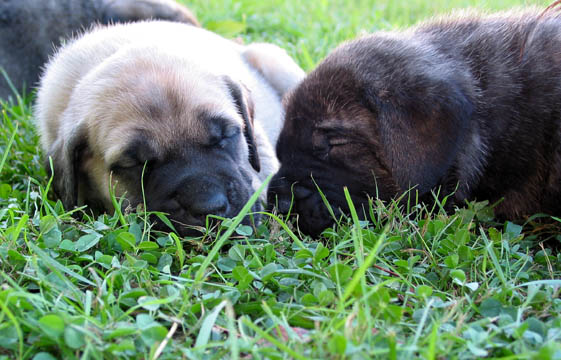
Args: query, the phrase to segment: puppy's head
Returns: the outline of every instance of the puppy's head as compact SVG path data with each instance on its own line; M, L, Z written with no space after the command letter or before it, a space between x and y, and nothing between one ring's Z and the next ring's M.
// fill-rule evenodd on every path
M103 210L112 209L109 189L114 186L116 195L126 197L126 203L133 207L146 201L147 209L168 213L180 233L186 233L185 225L204 225L206 216L210 214L227 217L235 216L247 201L257 185L260 164L253 132L253 107L250 93L243 84L229 77L210 73L195 64L181 64L175 59L158 58L156 63L148 55L126 56L130 60L102 65L81 81L62 117L59 135L48 154L54 161L54 188L67 207L85 203Z
M288 210L293 197L301 229L312 234L319 233L333 222L315 186L320 188L336 211L346 212L348 207L342 190L347 186L356 207L367 204L369 196L388 200L414 186L422 194L427 193L444 178L454 165L468 127L472 110L470 85L463 73L425 48L416 46L402 39L393 39L382 36L373 36L343 45L326 58L297 88L286 100L286 120L277 145L277 154L282 166L269 186L269 201L279 207L281 212Z

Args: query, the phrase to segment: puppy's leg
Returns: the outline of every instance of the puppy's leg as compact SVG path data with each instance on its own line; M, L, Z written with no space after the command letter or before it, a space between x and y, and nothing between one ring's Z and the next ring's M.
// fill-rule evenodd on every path
M250 66L257 70L281 97L293 88L305 77L305 73L285 51L276 45L264 43L255 43L247 46L243 54L244 58Z
M156 19L167 20L186 23L197 26L200 26L196 18L190 10L185 7L180 5L173 0L102 0L102 6L103 20L105 23L114 22L123 22L136 21L146 19Z

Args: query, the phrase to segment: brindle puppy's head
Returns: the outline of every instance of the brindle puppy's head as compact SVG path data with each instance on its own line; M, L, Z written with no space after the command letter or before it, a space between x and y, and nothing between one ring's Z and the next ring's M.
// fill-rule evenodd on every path
M240 83L226 76L209 73L195 64L178 64L177 59L160 56L157 62L142 49L135 54L126 54L122 63L114 62L93 71L78 85L62 118L59 135L47 155L53 158L54 172L54 189L68 208L83 203L104 210L112 210L109 188L114 186L117 197L125 196L125 205L135 207L145 201L147 209L168 213L177 230L184 234L188 230L181 225L204 225L206 216L212 214L227 217L235 216L248 200L258 183L257 174L261 169L253 132L253 107L249 91Z
M269 202L278 205L281 212L286 212L294 197L294 211L299 214L299 226L303 231L315 235L331 224L332 220L316 188L316 183L334 209L346 212L348 207L342 190L347 186L356 207L367 204L369 196L387 200L415 185L421 194L425 194L442 181L454 165L468 129L473 106L467 73L446 59L438 58L429 48L418 46L413 42L384 35L376 35L345 44L327 57L293 92L287 100L285 124L277 144L277 154L282 166L269 187Z

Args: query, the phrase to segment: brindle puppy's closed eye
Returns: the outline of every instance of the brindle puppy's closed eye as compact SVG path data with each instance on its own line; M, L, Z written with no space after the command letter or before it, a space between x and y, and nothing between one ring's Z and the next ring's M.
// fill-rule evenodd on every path
M561 215L561 70L561 18L553 11L542 16L537 9L486 16L474 14L448 17L426 23L405 32L388 32L375 34L344 44L331 53L291 94L286 102L286 122L276 145L281 167L271 184L270 202L286 203L291 197L291 185L309 189L319 186L333 207L346 211L346 200L342 195L343 187L347 187L356 201L355 206L367 205L367 195L389 200L413 187L422 198L430 198L430 191L439 187L444 195L454 192L454 202L461 205L467 199L496 201L505 198L496 209L498 216L515 218L539 212ZM299 224L304 231L317 235L332 222L320 196L316 195L294 200L294 209L299 215ZM345 129L338 135L329 134L335 129Z

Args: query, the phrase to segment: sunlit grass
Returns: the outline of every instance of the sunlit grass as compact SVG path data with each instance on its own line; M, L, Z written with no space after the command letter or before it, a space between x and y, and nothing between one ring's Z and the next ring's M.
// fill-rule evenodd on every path
M146 213L126 212L93 217L85 210L64 209L52 196L31 114L31 97L2 105L0 136L0 359L100 359L105 358L160 359L270 359L415 358L436 359L453 358L561 359L561 299L561 258L557 249L561 225L553 219L533 218L523 223L497 222L488 203L472 203L448 215L437 206L428 208L411 203L407 208L373 199L366 220L359 220L356 212L316 240L300 234L295 224L275 214L263 213L264 222L256 228L239 224L243 213L195 239L152 230ZM337 44L362 32L403 27L438 13L469 5L490 9L505 9L524 2L504 1L412 1L408 2L366 1L197 0L189 2L204 25L231 37L240 37L245 41L271 41L284 47L309 71Z

